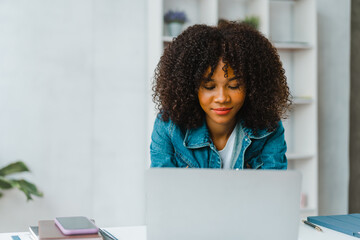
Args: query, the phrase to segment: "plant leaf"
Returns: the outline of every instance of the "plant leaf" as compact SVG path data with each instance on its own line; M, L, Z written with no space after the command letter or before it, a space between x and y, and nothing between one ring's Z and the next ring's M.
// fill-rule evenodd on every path
M5 177L0 176L0 189L9 189L13 188L12 182L11 181L4 178Z
M0 192L0 198L4 195L2 194L4 193Z
M43 193L39 191L35 185L23 179L19 179L21 180L10 180L12 183L12 185L22 191L26 196L28 201L31 200L32 200L32 195L39 196L37 197L42 197L43 195Z
M18 161L10 164L0 169L0 176L4 176L9 175L14 173L25 172L29 172L29 170L27 166L22 161Z

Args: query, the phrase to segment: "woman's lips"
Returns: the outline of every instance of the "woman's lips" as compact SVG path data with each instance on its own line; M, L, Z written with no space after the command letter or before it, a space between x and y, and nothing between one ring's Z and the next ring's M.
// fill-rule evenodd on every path
M233 108L217 108L213 109L214 112L219 115L224 115L228 114L231 110Z

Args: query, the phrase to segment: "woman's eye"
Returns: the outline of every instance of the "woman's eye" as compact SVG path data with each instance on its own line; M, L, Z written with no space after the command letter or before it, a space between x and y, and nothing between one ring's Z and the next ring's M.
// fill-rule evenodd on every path
M215 86L208 85L204 85L203 87L208 90L211 90L215 88Z
M233 90L238 89L240 88L240 85L238 84L236 85L229 85L230 90L231 89L235 89Z

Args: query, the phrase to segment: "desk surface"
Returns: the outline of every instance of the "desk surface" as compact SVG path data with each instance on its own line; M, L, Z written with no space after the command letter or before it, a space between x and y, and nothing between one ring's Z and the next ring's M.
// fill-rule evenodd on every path
M323 232L316 231L316 230L310 227L306 226L302 223L300 223L299 236L298 240L354 240L358 238L347 235L322 227ZM146 240L146 226L134 226L132 227L113 227L105 228L120 240ZM31 240L28 233L21 232L23 233L0 233L0 240L14 240L10 237L14 235L19 235L22 240Z

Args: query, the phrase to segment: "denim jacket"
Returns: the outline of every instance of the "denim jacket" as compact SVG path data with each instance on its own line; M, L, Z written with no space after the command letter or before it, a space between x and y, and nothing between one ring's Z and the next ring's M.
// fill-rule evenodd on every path
M205 121L201 127L187 130L182 129L171 121L164 122L159 115L155 121L152 135L152 139L150 148L151 160L151 167L181 167L204 168L222 168L222 161L218 152L210 137ZM284 129L281 121L279 121L277 129L271 132L264 130L257 131L256 135L250 128L243 127L241 123L235 128L236 132L235 145L233 153L233 162L231 168L236 169L252 168L253 169L287 169L287 159L285 155L287 148L284 138Z

